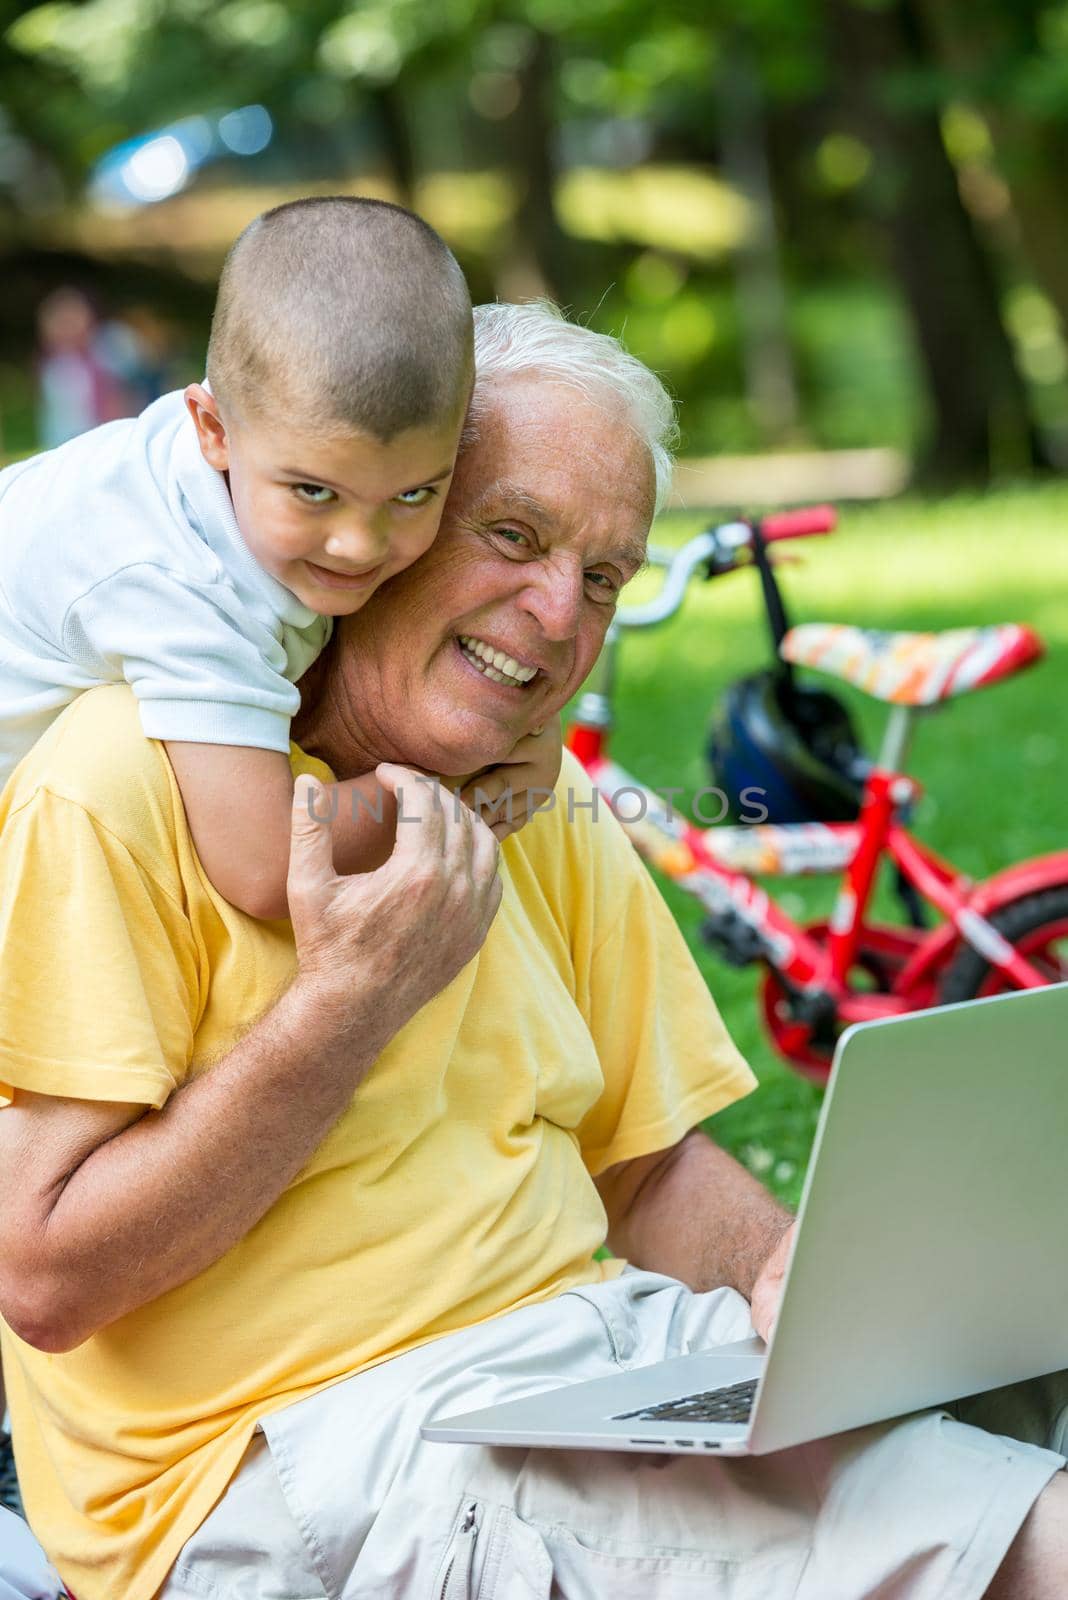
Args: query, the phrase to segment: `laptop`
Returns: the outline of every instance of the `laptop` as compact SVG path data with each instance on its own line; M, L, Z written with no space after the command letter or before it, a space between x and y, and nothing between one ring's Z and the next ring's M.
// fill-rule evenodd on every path
M763 1454L1068 1366L1068 1249L1064 1246L1068 1163L1068 983L856 1025L839 1042L809 1168L777 1325L768 1349L756 1338L428 1423L421 1430L427 1440L605 1450Z

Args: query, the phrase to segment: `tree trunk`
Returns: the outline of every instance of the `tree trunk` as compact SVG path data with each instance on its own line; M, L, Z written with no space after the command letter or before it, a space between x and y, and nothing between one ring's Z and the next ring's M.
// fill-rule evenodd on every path
M554 191L557 174L553 148L553 126L550 103L553 85L553 63L550 39L542 33L531 28L526 54L517 69L518 93L515 108L499 125L507 164L515 186L517 201L513 236L500 269L499 289L503 298L528 298L542 293L558 300L569 300L572 283L572 250L555 216Z
M924 18L943 63L962 78L966 94L983 114L991 133L997 167L1007 185L1024 255L1059 315L1063 331L1068 335L1068 212L1064 204L1064 173L1068 164L1068 142L1062 122L1022 112L992 91L991 79L1001 82L1006 74L996 71L997 64L1019 64L1042 54L1033 13L1026 7L1011 9L987 5L977 12L971 0L922 0Z
M748 201L750 219L747 235L735 258L737 295L748 405L761 432L768 444L783 444L795 433L798 421L798 404L780 259L779 241L767 152L767 127L759 81L751 54L739 30L735 29L726 45L717 85L724 178Z
M920 467L922 476L948 482L989 477L993 471L1023 470L1047 461L1031 415L1027 389L1016 367L1012 344L1004 325L993 271L961 200L954 170L944 147L938 114L934 108L896 106L887 92L889 80L915 71L926 59L914 0L897 0L884 10L861 9L847 0L832 0L829 10L832 50L838 66L841 91L862 135L876 152L882 196L881 216L893 265L907 300L933 407L933 432Z
M389 172L401 204L411 207L413 199L416 175L413 148L406 114L404 108L404 96L399 83L381 85L370 91L370 100L376 120L378 134Z

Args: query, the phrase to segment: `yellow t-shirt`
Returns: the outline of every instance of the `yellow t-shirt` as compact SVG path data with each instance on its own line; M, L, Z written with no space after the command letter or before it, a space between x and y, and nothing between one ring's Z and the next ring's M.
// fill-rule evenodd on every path
M24 1497L33 1527L80 1600L149 1600L234 1473L258 1417L432 1338L619 1272L621 1263L594 1259L607 1225L590 1173L666 1146L754 1085L657 891L611 816L569 807L566 792L588 801L586 777L568 757L556 804L503 846L504 901L482 951L391 1043L309 1163L256 1226L206 1272L123 1318L69 1354L42 1354L0 1326ZM216 1061L291 979L295 956L288 922L257 923L214 893L194 854L175 781L161 746L143 739L130 691L115 685L84 693L42 738L5 789L0 820L0 1099L20 1090L162 1107L177 1084Z

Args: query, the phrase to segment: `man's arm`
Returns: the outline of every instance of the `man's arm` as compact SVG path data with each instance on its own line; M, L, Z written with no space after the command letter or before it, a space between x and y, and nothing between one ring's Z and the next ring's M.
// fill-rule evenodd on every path
M722 1286L732 1287L752 1301L755 1294L754 1319L760 1333L767 1334L773 1314L761 1290L786 1248L792 1218L744 1168L699 1130L694 1130L671 1149L617 1164L595 1180L609 1219L608 1242L613 1251L637 1266L673 1276L699 1292Z
M404 780L408 814L421 819L399 830L394 854L379 872L342 879L333 870L329 829L310 818L307 797L315 782L299 779L294 803L289 896L298 953L298 973L288 991L220 1062L177 1090L160 1112L19 1093L0 1116L0 1311L18 1336L46 1351L71 1350L98 1330L204 1270L250 1230L304 1165L349 1103L360 1082L393 1034L471 959L482 943L499 903L498 847L489 830L465 808L442 805L404 769L385 767L378 773L389 789Z

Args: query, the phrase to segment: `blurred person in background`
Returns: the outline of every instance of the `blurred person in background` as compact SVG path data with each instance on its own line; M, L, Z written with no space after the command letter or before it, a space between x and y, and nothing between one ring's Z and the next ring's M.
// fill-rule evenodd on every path
M125 308L101 326L97 343L98 355L111 375L119 416L135 416L177 384L174 378L175 355L173 330L151 307L138 303Z
M137 415L170 387L174 354L172 330L147 305L135 304L114 317L101 320L87 295L74 286L63 286L47 296L38 309L38 431L41 448L51 449L105 422Z
M114 379L98 347L98 320L89 299L78 287L63 286L44 298L37 315L39 350L37 365L38 387L38 430L41 447L53 448L118 415Z

